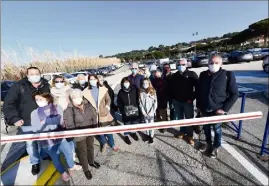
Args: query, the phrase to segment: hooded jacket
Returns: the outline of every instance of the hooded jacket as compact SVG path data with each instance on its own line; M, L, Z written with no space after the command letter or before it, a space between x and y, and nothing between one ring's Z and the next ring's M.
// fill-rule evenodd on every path
M22 119L24 121L24 125L22 126L29 126L31 125L31 121L30 117L33 110L34 110L38 107L35 100L32 98L32 94L36 91L38 91L44 93L49 93L50 91L50 86L48 82L48 81L43 78L41 78L41 82L40 87L36 88L29 82L27 77L22 79L12 86L9 91L4 101L3 110L6 120L8 125L13 125L18 121Z
M149 119L153 119L155 115L157 107L157 99L156 94L152 95L149 93L148 93L143 89L141 89L139 97L139 103L140 109L144 117L144 118Z

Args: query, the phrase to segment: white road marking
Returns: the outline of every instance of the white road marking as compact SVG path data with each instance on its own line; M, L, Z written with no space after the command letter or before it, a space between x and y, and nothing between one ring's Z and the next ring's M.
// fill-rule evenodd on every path
M268 186L268 181L269 181L268 177L264 174L257 168L245 158L237 151L232 146L222 139L221 141L222 145L222 147L236 159L242 166L258 180L263 185ZM212 137L214 137L214 133L215 132L211 131Z

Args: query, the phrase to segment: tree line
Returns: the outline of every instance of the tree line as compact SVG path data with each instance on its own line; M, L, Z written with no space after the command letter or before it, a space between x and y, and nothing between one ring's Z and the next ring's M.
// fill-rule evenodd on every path
M227 33L220 37L210 37L195 41L188 42L180 42L174 45L168 46L162 45L162 44L157 47L151 46L145 50L134 50L127 52L121 53L111 56L106 57L116 57L122 60L127 61L136 61L145 60L158 59L168 57L173 58L185 53L197 51L198 52L203 52L215 50L225 52L229 52L233 50L236 50L240 48L242 43L252 38L260 36L264 36L265 41L264 42L266 47L268 35L269 20L268 18L259 21L252 24L246 29L240 32L233 32ZM251 47L256 47L254 43ZM104 57L101 54L100 57Z

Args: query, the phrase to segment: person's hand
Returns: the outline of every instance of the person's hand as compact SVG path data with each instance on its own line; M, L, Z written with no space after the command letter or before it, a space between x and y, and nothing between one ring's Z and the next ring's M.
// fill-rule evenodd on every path
M110 106L106 105L106 108L107 112L110 112Z
M188 100L188 101L186 102L190 104L194 102L192 100Z
M226 112L221 109L218 109L216 112L217 115L224 115L225 113Z
M41 121L41 124L44 125L46 120L45 119Z
M24 121L22 120L20 120L15 123L14 124L15 126L19 126L18 127L23 125L24 123Z

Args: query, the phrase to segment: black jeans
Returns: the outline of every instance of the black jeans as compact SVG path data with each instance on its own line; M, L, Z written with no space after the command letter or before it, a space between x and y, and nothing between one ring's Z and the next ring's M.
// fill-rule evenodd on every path
M92 136L87 136L86 139L85 139L81 141L77 141L76 144L76 151L79 161L81 164L84 172L89 171L89 169L88 165L94 163L94 137Z

